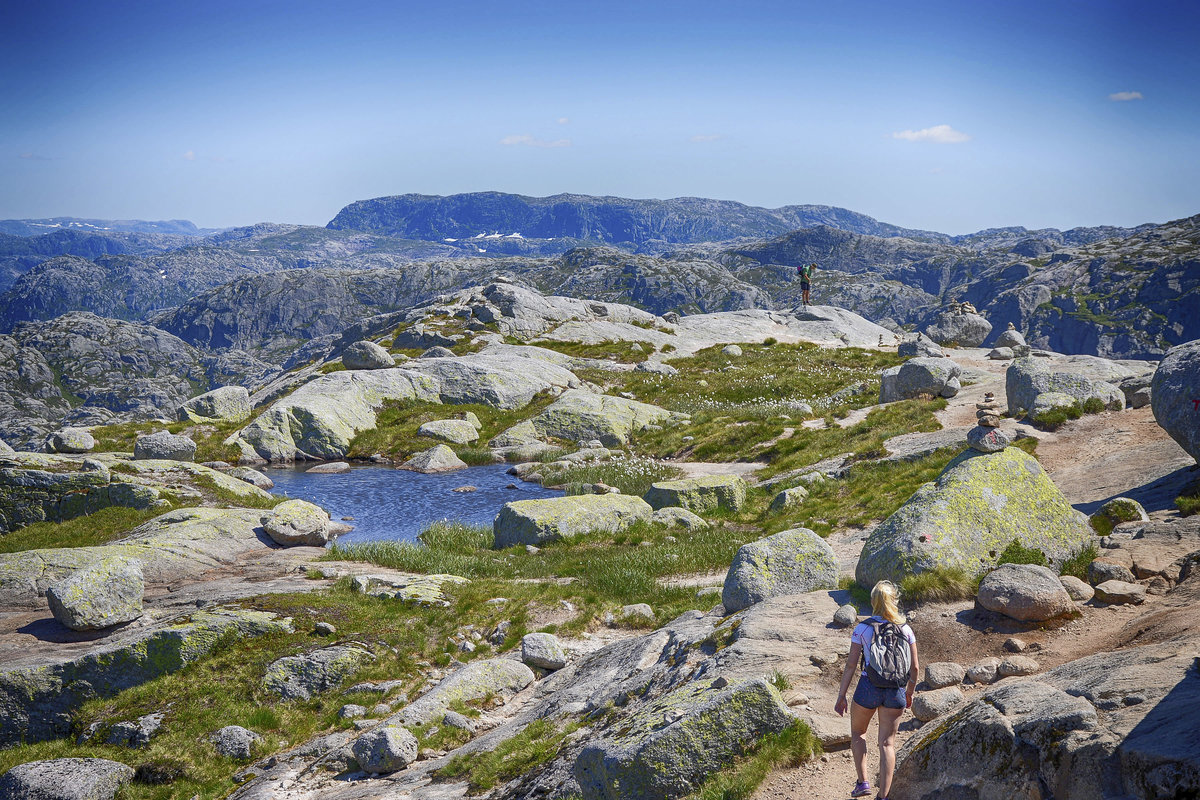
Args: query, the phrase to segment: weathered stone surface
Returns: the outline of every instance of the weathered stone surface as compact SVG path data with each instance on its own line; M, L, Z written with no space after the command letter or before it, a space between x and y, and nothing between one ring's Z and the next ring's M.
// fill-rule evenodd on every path
M982 684L990 684L995 682L998 678L998 673L1000 662L999 658L989 657L980 661L968 668L967 672L967 676L972 682Z
M1089 517L1089 521L1092 527L1100 536L1107 536L1117 524L1135 521L1148 522L1150 518L1142 505L1135 500L1124 497L1119 497L1108 501Z
M180 420L200 423L215 422L240 422L251 418L252 407L247 389L241 386L224 386L188 400L179 407L178 416Z
M943 312L937 316L932 324L927 327L925 333L934 341L942 345L952 345L960 347L979 347L991 332L992 324L979 314Z
M564 393L552 404L529 421L537 435L579 442L598 440L606 447L625 446L633 434L643 431L650 425L666 425L687 419L687 415L669 411L660 407L623 398L580 390L572 390Z
M1086 602L1092 599L1095 593L1093 587L1075 576L1065 575L1059 578L1060 582L1073 601L1082 602Z
M729 357L739 357L743 355L742 348L736 344L729 344L722 348L722 354Z
M681 526L690 531L703 529L709 527L709 523L701 517L689 510L677 507L666 507L654 511L650 521L672 527Z
M346 679L367 663L375 658L374 654L361 645L347 644L327 647L305 654L285 657L278 659L268 666L263 679L263 688L285 700L309 700L314 694L336 688Z
M403 463L402 468L426 474L442 473L467 468L467 464L461 460L451 448L445 445L437 445L429 449L418 453Z
M980 605L987 609L1023 622L1038 622L1074 612L1074 604L1056 574L1045 567L1031 564L1003 564L984 577L980 584L977 598Z
M897 511L874 530L864 545L856 573L859 584L870 586L882 579L899 580L906 576L941 567L958 567L972 574L995 564L1002 551L1014 540L1043 551L1052 563L1059 563L1085 547L1093 535L1083 515L1075 511L1034 458L1012 446L994 455L969 451L952 461L935 483L925 484Z
M415 700L386 721L390 724L416 725L440 720L450 705L456 701L468 702L492 695L510 697L534 681L536 677L527 665L505 657L473 661L444 678L431 690Z
M1022 357L1014 360L1006 370L1006 391L1008 408L1015 413L1021 410L1032 413L1037 397L1043 393L1052 392L1068 395L1080 403L1093 398L1098 399L1107 410L1122 410L1125 404L1124 395L1111 383L1090 377L1102 373L1098 367L1080 362L1083 366L1072 367L1058 363L1050 364L1044 359Z
M1089 564L1087 572L1089 581L1093 586L1110 581L1114 581L1132 584L1136 579L1130 568L1124 564L1104 557L1095 559Z
M943 348L923 333L918 333L913 337L907 337L897 345L897 352L899 356L904 358L923 357L942 357L946 355Z
M959 664L952 662L934 662L926 665L925 676L925 683L932 689L939 689L952 686L956 686L962 683L966 675L966 668Z
M364 340L353 343L344 350L342 356L342 363L349 370L370 370L395 367L395 359L386 349L373 342Z
M351 471L350 463L343 461L333 461L316 465L305 470L306 473L317 474L342 474Z
M253 744L263 738L258 734L239 725L229 725L212 733L209 738L217 752L223 756L239 760L246 760L251 757Z
M1012 360L1015 356L1013 349L1009 346L992 348L987 357L992 360Z
M735 475L712 475L694 478L654 483L643 497L654 509L676 506L700 513L709 512L719 509L738 510L745 504L747 488L745 480Z
M1146 587L1140 584L1114 580L1107 580L1095 586L1095 601L1111 604L1129 604L1138 605L1144 603L1146 598Z
M0 456L14 454L16 451L6 442L2 439L0 439Z
M479 432L477 427L467 420L448 419L427 422L421 425L416 433L420 436L438 439L456 444L468 444L479 439Z
M699 680L667 694L630 717L621 733L611 732L606 738L588 743L575 761L574 775L586 800L657 800L688 795L707 776L722 769L763 735L784 730L794 719L776 690L762 678L718 689Z
M121 475L116 479L105 464L93 459L73 460L58 456L28 453L13 454L0 469L0 534L43 521L60 522L114 506L146 510L159 503L159 492L150 486L127 482Z
M913 717L923 722L928 722L951 712L965 701L965 697L959 689L954 686L917 693L913 699L912 706Z
M196 448L196 443L188 437L173 435L166 431L160 431L156 433L140 436L135 440L134 455L135 459L173 460L190 462L194 460Z
M323 546L329 541L330 521L328 513L318 506L303 500L288 500L276 506L264 524L264 528L269 536L277 543L286 546L304 545L309 546Z
M144 588L143 574L138 563L121 557L105 558L72 574L48 587L46 594L52 614L63 625L77 631L100 630L141 617Z
M567 662L566 654L556 635L545 633L530 633L523 637L521 643L521 651L522 661L531 666L549 670L557 670L565 666Z
M797 486L779 492L773 499L770 506L770 510L775 513L780 513L789 509L800 505L806 500L809 494L808 489L802 486Z
M79 454L91 451L95 446L96 442L89 430L82 428L63 428L50 435L48 442L50 452L70 454Z
M278 620L273 614L246 610L224 610L217 612L197 612L187 621L149 632L139 633L70 660L12 664L0 670L0 745L9 746L23 741L32 742L65 736L70 732L74 713L84 702L100 697L108 697L163 675L177 671L202 658L228 637L242 638L292 630L291 619Z
M961 367L949 358L925 358L919 357L911 359L900 366L895 379L896 398L887 398L886 403L893 400L913 398L923 395L942 396L949 386L953 388L952 382L961 377Z
M980 425L969 429L966 436L968 445L974 450L984 453L994 453L1002 451L1012 443L1012 437L1000 427L988 427Z
M897 387L897 381L900 369L899 365L882 370L880 376L880 393L878 399L879 403L884 403L895 402L901 399Z
M1028 656L1014 655L1001 660L997 668L997 674L1002 678L1031 675L1037 673L1040 668L1038 662Z
M815 533L805 528L794 528L741 546L735 556L725 580L722 593L722 601L727 612L732 613L774 596L837 588L838 580L838 561L831 546Z
M124 721L113 724L104 743L133 748L142 748L147 746L152 738L160 731L165 715L162 711L141 716L133 721Z
M1036 422L1040 421L1049 414L1059 411L1074 409L1080 405L1079 401L1071 395L1056 391L1050 391L1037 394L1029 411L1029 416Z
M893 794L912 799L1016 797L1029 798L1186 797L1200 792L1200 738L1193 720L1179 710L1200 706L1200 683L1193 678L1194 645L1181 648L1180 642L1167 642L1081 658L1031 679L1006 682L983 693L944 721L914 735L898 753Z
M583 495L516 501L507 503L502 507L493 524L495 547L500 549L517 545L538 545L555 540L574 537L597 531L615 532L638 520L648 520L652 513L652 507L640 498L617 494Z
M857 608L851 604L846 604L839 607L835 613L833 619L834 623L841 627L847 627L856 624L858 616Z
M228 471L228 475L232 477L250 484L260 489L267 490L274 488L274 481L262 472L249 467L236 467Z
M1200 461L1200 412L1196 408L1197 388L1200 384L1200 340L1195 340L1171 348L1165 355L1155 371L1151 385L1152 408L1156 421L1188 454Z
M353 576L352 587L357 591L377 597L383 597L425 607L448 607L452 604L443 590L446 585L462 585L470 582L466 579L455 575L437 574L404 576L367 574Z
M48 760L29 762L15 766L0 778L0 800L112 800L120 789L132 780L135 771L128 766L111 760L95 758L61 758Z
M376 774L393 772L403 769L417 760L419 743L411 733L402 727L386 725L367 732L357 739L352 746L352 752L361 769L366 772Z
M1009 348L1028 344L1020 331L1010 328L1000 333L993 345L998 348L1002 347Z

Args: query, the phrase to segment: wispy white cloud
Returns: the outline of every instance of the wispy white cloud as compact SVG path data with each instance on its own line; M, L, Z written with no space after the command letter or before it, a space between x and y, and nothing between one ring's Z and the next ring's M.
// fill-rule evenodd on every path
M1121 102L1141 100L1143 99L1143 95L1137 91L1123 91L1110 94L1108 97L1110 101Z
M970 140L970 135L954 129L949 125L943 124L920 130L908 130L898 131L891 134L892 138L909 141L925 141L937 143L962 143Z
M690 137L690 141L694 143L700 143L716 141L724 138L723 135L717 134L698 134Z
M569 123L570 121L568 117L561 117L557 119L558 124L565 125Z
M39 161L50 161L52 158L44 156L31 152L24 152L19 154L19 158L24 160Z
M196 156L193 150L189 150L182 154L182 158L185 160L192 161L196 160Z
M545 140L538 139L528 134L522 134L518 135L510 135L501 139L499 143L503 145L510 146L522 145L526 146L542 148L554 148L570 146L572 143L570 139Z

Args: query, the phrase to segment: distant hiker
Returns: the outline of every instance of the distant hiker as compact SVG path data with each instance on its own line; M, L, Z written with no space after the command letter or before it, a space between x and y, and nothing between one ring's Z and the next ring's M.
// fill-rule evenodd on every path
M817 267L815 263L811 263L807 265L802 265L797 267L797 273L800 278L803 302L806 307L810 302L810 290L812 277Z
M836 713L843 716L847 708L846 696L853 673L862 659L861 673L850 705L851 749L858 780L850 796L861 797L872 792L865 770L866 752L866 733L877 708L879 712L878 740L880 751L879 800L887 800L891 787L895 758L895 739L904 710L911 707L919 670L915 637L898 607L898 588L889 581L879 581L870 592L874 615L856 626L851 635L851 645L835 706Z

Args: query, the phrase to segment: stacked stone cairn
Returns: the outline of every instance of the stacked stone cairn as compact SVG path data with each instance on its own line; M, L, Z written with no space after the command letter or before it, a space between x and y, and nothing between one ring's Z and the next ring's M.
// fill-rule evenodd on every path
M993 453L1001 451L1011 444L1011 437L1000 428L1001 420L1001 409L992 392L985 393L983 402L977 403L977 426L969 431L967 435L967 442L973 449L986 453Z

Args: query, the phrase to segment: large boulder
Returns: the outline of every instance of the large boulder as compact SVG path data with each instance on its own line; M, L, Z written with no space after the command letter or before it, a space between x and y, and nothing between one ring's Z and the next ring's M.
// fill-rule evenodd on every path
M632 434L645 430L648 426L670 424L687 419L687 415L669 411L660 407L623 398L580 390L567 391L553 403L529 421L538 435L578 442L597 440L610 447L627 445Z
M60 758L49 760L28 762L14 766L0 779L0 800L112 800L120 789L132 780L135 771L128 766L111 760L95 758Z
M741 546L736 553L725 580L722 592L722 601L728 613L734 613L773 596L803 593L819 589L836 589L838 584L838 560L831 546L814 532L804 528L794 528Z
M1180 710L1200 707L1200 681L1194 677L1195 638L1101 653L1073 661L1030 679L1010 680L986 691L938 724L923 728L910 738L898 754L892 795L910 800L935 800L947 798L1180 798L1200 796L1200 732L1190 715Z
M262 739L260 735L246 728L236 725L228 725L210 734L209 738L218 754L230 758L241 760L246 760L251 757L254 744Z
M171 434L167 431L160 431L152 434L138 436L135 442L134 453L134 459L169 460L187 462L195 461L196 443L189 437Z
M644 500L653 508L679 507L698 513L712 512L720 508L738 512L746 501L747 485L744 479L735 475L712 475L654 483L644 496Z
M466 468L467 464L461 460L451 448L445 445L437 445L429 449L416 454L402 464L402 468L426 474L436 474Z
M983 607L1022 622L1039 622L1074 612L1076 607L1056 574L1044 566L1029 564L1003 564L983 578L980 584L977 597L979 604Z
M52 614L60 623L73 630L80 631L100 630L134 620L141 616L144 590L144 579L139 563L121 557L108 557L77 571L47 588L46 595Z
M502 507L493 524L495 547L500 549L517 545L539 545L552 541L571 538L593 532L616 532L639 520L648 520L653 512L652 507L640 498L618 494L581 495L509 502Z
M303 500L289 500L277 505L264 524L264 528L273 541L284 546L323 546L330 540L331 521L328 513L317 505Z
M419 436L438 439L456 444L464 445L478 440L479 436L478 428L469 421L464 419L449 419L445 420L436 420L424 423L419 427L417 432Z
M413 762L417 760L419 745L417 740L407 729L389 725L376 728L365 733L353 744L352 749L355 759L363 771L374 774L394 772L403 769Z
M951 461L936 482L925 484L899 509L869 534L855 572L859 584L870 587L883 578L898 581L907 576L940 568L959 568L972 575L996 564L1000 555L1014 540L1027 547L1040 549L1054 563L1060 563L1088 545L1093 535L1084 515L1074 509L1034 458L1012 446L992 455L970 450Z
M95 447L96 441L89 430L82 428L73 428L69 427L58 430L49 437L48 444L49 450L54 453L77 454L89 452Z
M912 338L906 338L897 345L897 352L899 356L904 358L923 357L944 357L945 353L941 346L922 333L918 333Z
M951 345L961 347L979 347L991 332L992 324L979 314L944 312L937 316L932 324L927 327L925 333L935 342L941 345Z
M997 348L1010 348L1027 345L1027 343L1023 335L1020 331L1010 327L999 335L992 345Z
M349 370L370 370L395 367L395 359L387 350L373 342L364 340L353 343L342 352L342 364Z
M567 662L567 657L558 638L551 633L528 633L521 639L521 653L522 661L530 666L548 670L557 670L565 666Z
M586 744L575 762L573 772L585 800L665 800L690 794L708 777L725 768L766 734L781 732L795 721L778 692L763 677L732 685L723 679L715 681L692 681L653 702L623 721L620 730Z
M923 722L927 722L942 716L956 708L964 702L964 695L957 687L952 686L948 687L919 693L913 698L912 711L914 717Z
M1189 454L1200 462L1200 402L1200 392L1196 391L1200 384L1200 339L1171 348L1164 357L1154 373L1150 392L1153 399L1152 408L1156 422Z
M1089 400L1099 400L1106 410L1122 410L1125 404L1124 394L1113 384L1092 376L1104 373L1090 365L1067 368L1040 358L1022 357L1014 360L1006 370L1006 392L1008 408L1015 414L1019 409L1031 413L1038 396L1047 392L1056 392L1068 395L1081 404Z
M900 366L895 374L894 385L894 395L883 397L881 387L881 402L887 402L918 397L924 395L936 397L941 396L951 397L958 393L959 386L958 379L962 373L961 367L955 362L947 358L918 357L911 359Z
M305 654L285 657L278 659L268 666L262 682L265 690L285 700L310 700L313 695L336 687L362 667L375 658L374 654L361 645L347 644L327 647Z
M179 407L178 416L181 421L190 421L199 423L222 422L240 422L250 418L252 411L248 390L241 386L224 386L188 400Z

